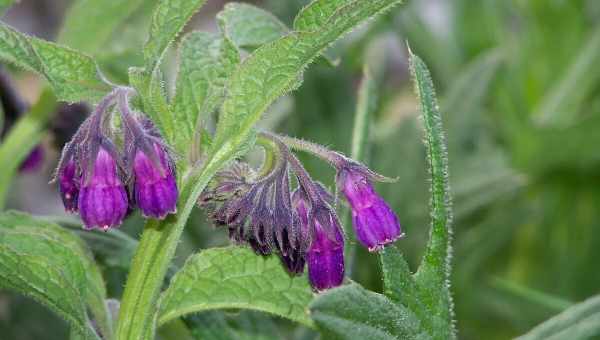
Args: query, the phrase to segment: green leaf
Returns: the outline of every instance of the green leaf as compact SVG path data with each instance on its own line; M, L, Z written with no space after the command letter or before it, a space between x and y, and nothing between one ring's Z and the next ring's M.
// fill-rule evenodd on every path
M420 324L414 315L404 307L394 303L382 295L366 290L356 283L330 290L322 294L310 305L311 315L319 327L329 339L383 339L387 340L408 339L428 339L427 335L420 332Z
M80 51L94 55L107 45L109 39L116 29L138 9L142 4L143 0L114 0L108 1L86 0L78 0L72 4L68 12L63 26L58 38L58 42L67 45Z
M239 3L228 3L223 10L217 16L218 23L224 35L230 39L238 47L252 50L272 41L278 39L288 33L289 29L282 22L269 12L249 4Z
M600 335L600 296L596 296L569 308L532 329L531 331L517 338L519 340L556 340L567 339L571 340L588 339Z
M158 4L153 15L148 40L144 47L144 53L145 63L148 71L152 72L160 63L169 46L186 24L195 12L204 4L206 0L161 0Z
M92 310L94 317L104 334L111 334L108 314L104 304L105 290L100 271L93 261L90 254L79 239L69 232L54 224L41 221L22 213L8 212L0 214L0 287L10 289L31 297L49 308L68 321L70 325L86 339L98 339L90 324L86 311L87 306Z
M341 36L368 19L389 9L401 1L398 0L377 0L373 1L354 1L344 6L339 6L332 16L324 21L319 30L312 32L293 32L282 38L263 46L250 55L232 76L228 90L228 96L223 105L214 143L227 158L251 137L254 124L259 120L263 112L279 97L292 89L305 67L321 54L324 49Z
M425 135L424 139L432 178L431 185L431 209L432 223L429 239L423 260L415 276L416 282L423 291L421 302L427 307L433 320L430 334L435 338L446 339L455 338L452 304L449 285L450 269L450 256L451 214L450 191L448 183L448 163L446 153L446 144L434 88L427 68L422 60L411 52L410 57L410 69L415 82L415 87L420 100Z
M293 27L295 31L316 31L326 24L330 17L341 8L348 5L354 1L352 0L315 0L301 10L294 20Z
M427 320L427 312L422 303L419 296L420 292L418 287L411 273L407 263L399 249L395 245L391 245L384 248L380 253L380 258L382 269L384 284L384 294L393 301L406 307L418 316L426 327L429 320Z
M229 247L208 249L188 259L185 265L173 278L170 285L161 298L159 317L158 321L159 325L186 314L213 309L251 309L275 314L312 327L312 322L308 316L307 307L312 297L312 291L305 277L290 277L276 256L263 257L257 255L249 248Z
M89 57L66 47L42 40L24 35L4 24L0 24L0 59L7 62L45 76L51 85L58 99L72 102L86 100L94 101L98 100L108 92L110 87L103 79L95 62Z
M8 193L15 175L20 165L26 158L36 145L38 145L42 139L43 135L42 131L56 106L56 100L50 91L43 92L35 105L30 110L27 114L23 115L9 131L0 145L0 164L3 164L0 174L0 210L4 207Z
M181 128L176 130L180 133L185 133L188 147L191 139L200 126L200 121L204 119L220 105L225 95L225 86L228 79L240 61L239 53L230 40L211 33L196 31L185 36L182 40L179 52L179 70L176 85L176 92L171 105L176 118L176 122Z

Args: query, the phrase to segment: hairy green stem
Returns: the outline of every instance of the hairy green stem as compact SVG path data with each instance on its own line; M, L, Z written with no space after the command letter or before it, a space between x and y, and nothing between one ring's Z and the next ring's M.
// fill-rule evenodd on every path
M171 215L162 221L152 219L147 222L132 263L122 300L116 334L116 340L151 339L155 333L154 324L155 316L158 309L158 297L166 274L173 257L184 227L198 197L213 175L227 159L224 155L217 155L206 162L203 168L192 173L187 181L183 184L179 199L177 214Z

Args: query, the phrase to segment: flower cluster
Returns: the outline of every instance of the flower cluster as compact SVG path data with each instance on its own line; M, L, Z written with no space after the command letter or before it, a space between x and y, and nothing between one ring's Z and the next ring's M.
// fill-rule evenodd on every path
M175 168L168 148L150 121L143 115L130 110L127 98L133 90L126 88L117 88L103 99L91 114L81 125L69 143L64 147L55 178L58 182L62 200L67 211L79 213L87 229L99 228L105 230L120 225L127 214L137 205L145 217L161 219L176 211L178 192L175 176ZM120 129L114 128L111 120L113 111L110 109L117 104L121 120Z
M386 179L376 174L363 165L317 145L285 137L262 133L259 138L266 152L270 152L275 161L267 164L257 173L247 163L237 162L227 169L218 173L200 197L199 204L208 210L209 216L217 226L227 226L232 242L250 245L258 254L265 255L276 253L291 274L301 274L307 264L309 280L314 289L320 291L341 285L344 277L344 236L342 227L334 209L335 199L328 190L318 182L313 181L295 155L291 152L290 147L308 151L326 160L337 169L337 186L344 195L352 210L354 230L359 242L372 251L376 251L403 236L397 217L384 200L375 192L372 182ZM290 173L294 175L295 181L290 184ZM295 190L290 189L295 183Z

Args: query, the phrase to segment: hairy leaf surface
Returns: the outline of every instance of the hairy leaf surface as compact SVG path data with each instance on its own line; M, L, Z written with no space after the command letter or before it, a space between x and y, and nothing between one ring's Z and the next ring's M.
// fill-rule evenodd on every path
M86 338L96 338L90 326L86 311L88 307L92 310L94 318L105 334L111 331L104 302L106 292L100 271L92 259L91 255L76 236L54 224L41 221L22 213L8 212L0 215L0 286L29 296L48 307L66 320L79 333Z
M256 255L251 249L236 247L207 249L189 259L184 266L173 279L169 287L162 296L159 324L165 323L179 316L194 312L215 309L227 309L231 308L252 309L267 312L309 325L312 324L307 312L307 307L313 295L305 276L290 277L276 256L265 257Z

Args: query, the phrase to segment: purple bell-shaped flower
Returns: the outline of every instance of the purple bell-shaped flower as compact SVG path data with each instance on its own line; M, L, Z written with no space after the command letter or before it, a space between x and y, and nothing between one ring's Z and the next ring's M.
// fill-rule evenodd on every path
M398 218L385 201L376 193L370 180L368 171L360 167L349 164L339 170L337 178L338 185L348 201L352 210L352 217L354 229L358 240L370 251L376 251L382 249L385 245L394 241L403 236Z
M80 189L78 200L78 208L82 219L87 229L100 228L104 230L117 226L121 224L128 210L128 201L126 189L119 175L116 161L113 155L103 147L100 146L93 164L92 169L84 169L81 180Z
M145 217L150 217L158 219L164 219L166 215L176 212L176 206L178 195L178 191L174 171L168 154L160 144L154 142L152 146L153 150L149 153L144 152L143 148L138 148L135 152L133 164L133 170L135 178L134 183L134 191L135 201Z

